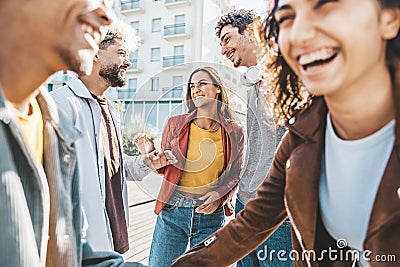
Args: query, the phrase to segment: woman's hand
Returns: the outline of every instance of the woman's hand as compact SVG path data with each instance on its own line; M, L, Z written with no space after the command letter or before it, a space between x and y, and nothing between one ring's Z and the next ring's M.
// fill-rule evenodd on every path
M210 191L198 199L200 200L204 200L205 201L201 206L197 207L195 211L198 213L208 214L212 214L220 205L222 200L221 201L221 197L218 192L214 191Z

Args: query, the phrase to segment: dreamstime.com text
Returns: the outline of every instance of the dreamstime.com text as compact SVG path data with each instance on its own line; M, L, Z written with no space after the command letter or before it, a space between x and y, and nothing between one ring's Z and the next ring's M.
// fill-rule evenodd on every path
M295 250L290 250L289 252L284 250L269 250L265 244L264 249L257 251L257 256L260 261L286 261L290 260L295 261L315 261L320 262L328 259L330 261L353 261L382 262L397 262L396 255L392 254L382 255L374 255L372 258L372 251L369 250L361 251L354 249L350 249L344 250L347 246L347 241L343 239L339 239L336 244L338 249L330 248L317 252L313 250L304 250L300 252Z

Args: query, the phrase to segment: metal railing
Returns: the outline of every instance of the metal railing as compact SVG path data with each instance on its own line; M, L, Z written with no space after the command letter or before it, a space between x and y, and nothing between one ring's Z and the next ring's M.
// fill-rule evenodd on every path
M184 96L182 95L183 91L183 86L177 86L173 87L165 87L162 89L165 93L163 97L164 98L180 98L180 99Z
M175 55L177 56L173 56L163 57L163 67L169 67L181 64L185 63L184 62L184 55Z
M129 60L131 63L130 69L138 69L138 59L136 58L129 58Z
M121 1L121 11L126 10L135 9L140 8L140 0L124 0L126 1Z
M176 24L168 25L164 26L164 36L166 36L178 34L183 34L185 33L186 25L185 23L178 23L180 24Z
M165 0L165 4L173 3L180 2L186 2L189 0Z
M118 99L133 99L134 95L135 97L136 92L136 88L131 88L129 89L117 89L118 97Z

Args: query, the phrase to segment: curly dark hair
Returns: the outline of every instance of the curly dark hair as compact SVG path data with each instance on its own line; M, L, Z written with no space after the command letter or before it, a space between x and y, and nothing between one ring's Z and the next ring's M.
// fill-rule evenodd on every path
M114 32L110 31L108 31L103 39L100 43L99 45L99 49L104 50L106 50L109 46L114 44L116 43L115 39L123 40L123 36L119 33Z
M284 124L287 119L291 118L296 110L302 109L311 104L312 96L307 94L298 77L289 66L284 59L281 53L277 47L277 43L279 32L279 25L274 16L275 11L278 6L279 0L274 0L272 7L266 19L264 24L258 26L258 33L260 41L268 50L274 50L275 54L271 58L263 72L273 72L273 79L270 83L270 91L269 96L272 96L272 105L276 124ZM399 69L400 59L400 31L396 37L387 42L386 53L386 61L392 80L395 85L395 72ZM400 0L377 0L382 8L400 8Z
M256 13L252 10L241 9L239 10L235 10L228 13L220 17L215 27L215 32L217 37L220 38L221 30L221 29L227 25L231 25L238 28L240 34L243 34L244 30L248 27L247 26L254 22L255 18L257 17Z

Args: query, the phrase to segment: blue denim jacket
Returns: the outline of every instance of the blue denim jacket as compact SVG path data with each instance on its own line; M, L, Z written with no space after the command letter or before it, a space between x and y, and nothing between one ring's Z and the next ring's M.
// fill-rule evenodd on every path
M74 127L68 124L68 120L57 108L54 102L45 90L41 89L37 99L42 112L44 127L43 132L44 138L43 167L32 155L26 146L18 126L17 120L13 113L7 108L0 89L0 147L1 151L0 170L0 228L2 232L0 236L0 266L30 266L120 266L123 262L122 257L118 254L111 252L93 252L91 248L86 241L81 239L81 232L83 219L80 204L80 197L79 178L76 166L76 155L74 147L74 143L80 134Z

